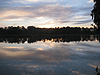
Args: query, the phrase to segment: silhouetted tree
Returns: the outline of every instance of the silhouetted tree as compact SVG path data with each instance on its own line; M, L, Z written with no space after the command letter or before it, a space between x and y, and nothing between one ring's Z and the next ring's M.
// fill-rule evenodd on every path
M29 34L33 34L37 32L36 31L35 28L36 30L35 26L28 26L27 29Z
M17 27L10 26L8 27L2 28L1 26L0 31L0 35L4 34L5 36L5 34L8 35L13 35L11 36L16 35L20 36L18 35L26 36L28 33L28 35L41 34L96 34L95 30L96 31L93 27L92 29L90 28L86 28L82 27L84 28L76 27L71 27L67 26L69 27L64 27L58 28L60 27L50 28L41 28L33 26L28 26L26 29L23 25L22 27L17 26Z
M95 8L91 11L91 15L94 22L97 26L96 27L98 32L100 33L100 0L94 0L94 4L95 2L94 7Z

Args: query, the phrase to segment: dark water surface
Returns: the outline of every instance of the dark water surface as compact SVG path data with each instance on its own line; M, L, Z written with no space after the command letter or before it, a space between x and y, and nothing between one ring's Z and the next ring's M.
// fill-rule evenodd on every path
M95 70L95 69L97 65L100 69L100 45L99 40L100 42L100 37L96 35L95 35L73 36L71 34L71 36L47 37L42 37L42 38L34 36L32 37L11 37L1 37L0 40L0 74L7 75L95 75L97 74Z

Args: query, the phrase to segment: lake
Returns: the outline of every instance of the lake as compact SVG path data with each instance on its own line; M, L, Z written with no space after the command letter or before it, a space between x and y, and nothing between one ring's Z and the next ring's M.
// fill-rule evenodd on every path
M0 74L3 75L96 75L97 73L94 69L98 66L100 69L100 36L98 35L68 35L48 36L44 36L38 35L40 36L20 37L0 37Z

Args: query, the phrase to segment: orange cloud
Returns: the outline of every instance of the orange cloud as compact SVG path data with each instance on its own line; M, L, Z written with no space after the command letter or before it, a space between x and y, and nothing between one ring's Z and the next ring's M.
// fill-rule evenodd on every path
M86 3L92 3L93 1L94 0L90 0Z
M20 10L9 10L9 11L4 11L3 13L0 14L1 17L0 18L1 20L6 20L7 21L8 20L9 21L9 20L12 20L13 21L14 20L15 21L16 20L17 21L23 20L25 17L28 16L32 14L33 15L33 13L27 11L20 11ZM12 19L13 19L13 20Z

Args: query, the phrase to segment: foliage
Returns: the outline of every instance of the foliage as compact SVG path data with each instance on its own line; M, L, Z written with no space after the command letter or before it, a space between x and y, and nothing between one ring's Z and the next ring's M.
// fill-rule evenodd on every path
M94 9L91 11L91 15L94 22L97 26L94 26L100 34L100 0L94 0Z

